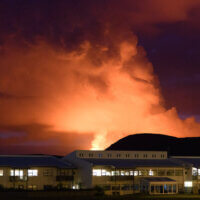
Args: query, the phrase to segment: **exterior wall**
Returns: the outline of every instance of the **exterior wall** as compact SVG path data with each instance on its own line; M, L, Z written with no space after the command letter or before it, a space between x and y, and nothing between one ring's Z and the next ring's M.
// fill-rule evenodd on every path
M140 192L140 182L142 178L147 177L152 177L148 174L139 175L139 171L147 171L152 170L156 174L152 175L158 177L162 176L171 178L177 182L177 188L183 191L184 185L184 176L185 172L183 167L157 167L140 167L132 169L116 169L110 166L92 166L92 164L85 159L128 159L167 159L167 152L161 151L95 151L79 150L73 152L65 157L64 156L64 160L68 161L78 168L79 180L80 185L84 188L91 188L97 186L103 187L105 189L105 193L108 194L118 193L121 194L130 194ZM107 175L101 176L93 176L93 169L105 169L109 171L124 170L134 171L138 171L138 175L120 176ZM159 174L159 170L164 171L164 174ZM181 174L177 175L176 173L178 169L179 173L181 170ZM174 172L172 174L168 174L168 171Z
M157 168L153 167L140 167L132 169L115 169L110 167L110 168L106 166L94 166L93 170L100 169L106 170L109 172L110 170L110 176L109 174L104 176L93 176L92 181L92 183L93 187L97 185L102 187L106 190L106 194L118 193L122 195L124 194L128 194L137 193L141 192L140 188L141 184L141 180L145 178L146 177L167 177L174 180L176 182L177 186L177 191L179 187L180 188L183 188L184 180L183 173L184 175L184 168L165 167L165 168L161 167ZM120 176L112 175L114 170L115 172L119 171L121 174L121 170L125 175L127 172L127 175ZM154 172L156 173L153 175L149 175L149 171ZM163 172L165 173L159 175L158 171ZM136 174L131 172L137 172ZM169 172L174 172L170 174L169 173ZM146 170L146 174L144 173Z
M188 193L192 192L196 194L199 193L200 187L200 170L199 168L191 167L192 168L188 168L187 171L187 175L185 177L185 181L192 182L192 187L185 187L185 192L190 192Z
M5 167L1 167L0 169L3 170L3 176L0 176L0 185L6 188L8 188L12 187L12 184L9 180L10 172L10 168Z
M77 170L78 176L78 181L77 181L80 188L92 188L92 167L90 163L78 158L76 158L76 154L77 153L73 152L72 153L64 157L63 160L65 160L71 163L76 167L78 171Z
M66 171L68 175L67 176L63 176L62 175L63 179L59 179L58 176L58 171L59 169L52 167L36 167L28 168L30 169L34 169L38 170L38 175L36 176L28 176L28 169L23 169L19 169L24 171L23 172L23 176L20 180L18 176L10 176L10 170L14 169L13 168L7 167L0 167L0 170L3 170L3 176L0 176L0 185L4 188L28 189L35 190L43 190L46 185L46 190L49 186L49 188L54 188L61 184L67 188L71 188L76 184L77 174L77 170L71 169L62 169ZM70 180L69 178L65 177L70 177ZM74 174L75 171L75 176Z
M78 150L68 155L64 158L74 164L78 168L79 182L82 186L82 188L91 188L96 186L100 186L104 188L106 194L111 194L115 193L122 194L129 194L133 193L140 192L141 180L146 177L152 177L148 174L138 175L125 176L127 175L119 176L108 175L100 176L92 176L93 169L105 169L109 171L116 170L120 170L110 166L92 166L92 164L85 159L120 159L120 163L124 159L154 159L167 159L167 152L161 151L98 151L82 150ZM174 180L177 185L177 191L182 192L192 192L197 193L200 188L200 170L197 174L197 176L192 175L192 164L183 162L175 157L169 159L181 167L167 167L169 166L161 167L154 167L156 166L148 167L137 167L133 169L127 169L134 171L145 171L152 170L154 173L153 177L167 177ZM192 182L192 187L185 186L187 182ZM126 169L120 169L123 170L128 170Z
M184 161L181 161L182 158L187 159L194 159L200 160L200 157L198 156L172 156L172 159L176 159L174 160L178 161L183 164L184 167L185 165L184 183L185 181L184 192L189 193L199 194L200 190L200 166L195 168L195 161L193 165L189 160L187 160L185 164ZM186 184L186 183L190 183L192 184L191 186ZM197 165L199 162L196 163Z
M74 152L74 157L79 158L93 158L114 159L152 159L167 159L167 152L165 151L100 151L82 150L78 150Z

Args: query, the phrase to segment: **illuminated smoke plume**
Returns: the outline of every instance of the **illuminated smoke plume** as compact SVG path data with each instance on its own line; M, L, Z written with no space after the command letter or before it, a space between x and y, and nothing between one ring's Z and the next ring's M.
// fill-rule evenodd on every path
M200 125L191 118L184 121L179 119L175 107L167 110L161 104L162 99L160 95L159 88L157 87L152 65L146 58L143 48L137 46L137 40L134 36L131 40L118 43L116 49L116 56L106 57L109 50L107 46L98 47L94 53L95 49L88 41L83 43L78 51L73 51L69 53L64 51L56 51L50 46L44 43L40 43L32 47L28 50L9 47L5 52L7 56L0 63L7 66L6 74L1 74L1 79L4 84L4 91L8 91L13 94L21 96L25 94L28 96L21 99L2 101L1 113L6 109L11 109L8 118L5 118L5 123L29 123L33 121L36 123L51 124L51 130L61 132L94 133L94 138L91 143L91 148L96 149L101 149L106 147L113 142L126 135L141 132L163 133L178 136L193 136L198 135L200 129Z
M134 27L139 27L139 20L130 19L128 23L122 12L122 18L126 23L118 28L118 24L105 22L110 22L112 16L106 15L100 12L105 23L98 22L97 30L92 30L92 34L83 34L81 27L79 31L80 36L78 41L70 37L66 34L66 39L63 35L59 41L62 45L57 45L50 37L45 35L34 37L34 42L30 42L33 38L14 40L18 37L16 33L6 38L0 49L1 54L0 65L1 72L0 75L0 115L1 127L17 126L17 125L34 123L39 124L47 124L48 126L42 133L42 135L35 134L31 131L29 140L40 141L40 137L44 140L51 138L58 138L59 142L63 144L62 138L66 137L61 133L74 133L75 140L80 140L76 133L84 135L92 134L94 138L89 137L90 143L88 148L97 149L102 149L107 147L118 139L127 135L142 132L160 133L167 134L179 137L199 135L200 125L192 117L182 121L178 116L176 108L166 109L163 105L164 101L161 94L158 80L154 73L152 64L148 60L144 49L138 45L138 39L130 29L130 24ZM184 2L179 13L170 16L165 8L166 1L162 4L163 1L153 1L159 4L164 14L161 18L161 21L176 21L185 19L188 7L188 3ZM148 11L142 20L146 23L157 21L157 17L149 19ZM141 19L140 13L132 15L127 15L136 19ZM141 13L145 13L146 9L142 8ZM80 148L85 147L84 144L80 144ZM110 10L109 3L106 9ZM157 5L153 7L157 11ZM148 6L150 1L146 1ZM138 9L142 6L138 4ZM113 8L113 13L117 9ZM73 138L73 134L69 135Z

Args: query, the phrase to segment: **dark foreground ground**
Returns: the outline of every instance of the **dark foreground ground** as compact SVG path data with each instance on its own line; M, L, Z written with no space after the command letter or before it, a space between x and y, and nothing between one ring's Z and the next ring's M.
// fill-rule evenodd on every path
M171 200L175 199L184 200L194 199L192 200L200 199L200 195L185 194L171 195L156 195L154 196L137 194L137 195L117 196L107 196L100 194L96 193L84 192L79 193L79 192L74 193L64 192L59 191L59 192L55 191L51 191L39 192L41 191L33 192L12 192L6 191L8 192L0 192L0 200L9 200L13 199L22 200L147 200L145 199L152 200Z

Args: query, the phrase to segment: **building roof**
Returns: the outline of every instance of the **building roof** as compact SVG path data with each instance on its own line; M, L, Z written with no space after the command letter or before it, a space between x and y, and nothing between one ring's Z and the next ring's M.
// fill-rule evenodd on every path
M173 160L169 159L133 159L82 159L89 162L94 165L115 166L113 167L120 168L125 168L142 167L178 167L182 166L181 164L173 162Z
M5 166L15 168L21 168L40 167L47 167L66 168L74 168L74 166L70 163L62 160L53 156L41 155L43 156L35 155L15 155L11 156L3 155L1 156L0 157L0 166Z
M200 157L190 157L192 158L186 157L188 158L184 157L186 158L182 157L177 157L173 158L173 159L178 161L183 164L188 165L193 165L195 167L200 167Z
M142 180L150 182L176 182L176 181L167 177L148 177L146 178L142 178Z

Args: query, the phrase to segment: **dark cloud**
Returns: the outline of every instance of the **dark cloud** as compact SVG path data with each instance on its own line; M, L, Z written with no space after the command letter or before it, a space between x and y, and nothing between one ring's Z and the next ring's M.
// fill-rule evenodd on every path
M15 154L26 154L30 153L41 154L57 154L64 155L68 153L74 149L79 149L79 147L86 149L90 144L93 138L93 134L89 133L82 133L58 131L53 131L51 125L41 124L31 124L11 125L7 125L3 124L5 125L0 125L0 153Z
M8 93L4 93L0 92L0 99L4 99L7 100L5 99L10 100L8 99L13 100L11 99L16 100L18 99L19 101L21 99L22 100L26 99L26 100L30 99L34 99L38 97L34 96L23 96L13 95Z
M194 0L190 1L185 0L172 2L165 0L161 1L155 0L146 0L142 1L132 0L126 0L122 2L121 0L99 0L95 1L89 0L84 1L76 0L70 0L66 1L62 0L58 1L52 0L53 1L42 0L44 1L34 0L27 1L25 0L13 0L9 1L3 0L0 5L1 12L0 13L1 20L0 25L2 38L9 36L16 38L20 38L24 41L34 42L39 36L51 43L57 45L70 49L77 48L83 41L87 40L94 44L110 43L109 36L106 31L114 30L118 33L116 35L125 35L129 32L131 28L135 31L148 31L148 35L153 30L159 30L160 28L155 26L160 23L169 23L182 22L195 19L198 17L198 12L199 1ZM195 23L194 26L198 26Z
M199 105L199 101L200 79L200 67L199 69L200 61L200 50L199 52L200 44L200 38L198 32L195 27L191 28L187 23L176 23L174 24L168 24L162 25L163 33L158 35L157 37L153 37L149 38L144 36L140 36L139 41L144 46L147 51L147 55L149 59L153 63L154 69L156 74L158 74L163 94L166 101L166 106L168 107L175 106L179 112L187 113L187 115L191 115L200 113Z

